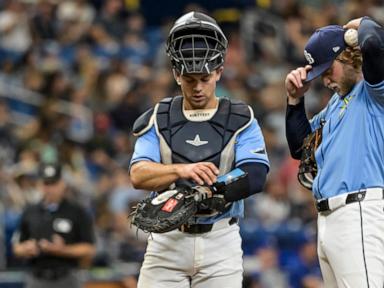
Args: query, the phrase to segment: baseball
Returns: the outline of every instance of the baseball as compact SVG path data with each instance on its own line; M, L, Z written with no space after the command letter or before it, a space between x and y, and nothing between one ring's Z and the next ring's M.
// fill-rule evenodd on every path
M358 33L356 29L348 29L344 34L344 39L347 45L351 47L357 46L358 44Z

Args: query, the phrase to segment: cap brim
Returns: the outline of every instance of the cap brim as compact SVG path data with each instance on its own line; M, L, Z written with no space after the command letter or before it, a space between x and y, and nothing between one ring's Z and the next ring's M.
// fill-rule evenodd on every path
M43 183L49 185L49 184L53 184L57 183L60 179L61 178L49 178L47 179L43 179Z
M304 82L309 82L320 76L322 74L328 69L331 67L334 61L335 60L330 60L332 61L329 61L320 65L313 67L307 74L307 76Z

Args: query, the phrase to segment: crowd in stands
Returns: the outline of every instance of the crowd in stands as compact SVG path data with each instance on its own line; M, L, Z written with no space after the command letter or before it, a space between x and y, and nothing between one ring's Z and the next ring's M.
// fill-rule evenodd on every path
M21 261L13 257L10 246L22 209L28 204L39 200L40 194L37 179L37 166L42 161L61 161L64 165L64 176L70 187L69 196L86 206L93 215L97 231L97 254L93 263L94 267L109 267L142 261L147 236L130 227L127 217L132 206L146 195L146 191L137 191L131 185L128 170L134 140L131 131L135 119L160 99L180 93L172 75L168 58L165 53L164 44L171 22L184 12L194 9L209 13L218 20L229 40L229 45L223 77L218 85L219 96L242 100L251 105L263 131L271 166L264 192L246 200L246 217L241 221L246 275L244 287L280 288L321 287L321 277L316 254L316 212L310 192L299 185L297 178L298 162L290 157L285 137L285 108L284 81L286 73L304 63L303 48L309 36L316 28L330 24L343 24L355 17L369 15L380 22L384 23L384 2L380 0L361 1L353 0L321 1L280 0L234 1L233 7L221 7L218 0L216 9L206 8L200 2L176 1L185 4L179 14L156 19L162 24L152 25L140 8L140 1L122 0L88 1L81 0L2 0L0 6L0 271L22 268ZM312 114L320 110L332 94L317 83L313 83L313 88L306 98L307 111Z

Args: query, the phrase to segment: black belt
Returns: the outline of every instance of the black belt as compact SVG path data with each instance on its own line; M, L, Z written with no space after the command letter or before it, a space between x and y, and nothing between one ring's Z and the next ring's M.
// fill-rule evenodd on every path
M215 224L184 224L178 228L182 232L192 234L199 234L206 233L211 231L214 225ZM233 217L228 221L229 225L232 225L238 222L238 219L234 217Z
M345 204L349 204L351 203L363 201L367 193L367 191L365 190L360 190L360 191L353 193L348 194L345 201ZM324 212L329 211L331 210L329 204L329 199L326 199L316 202L316 207L318 212ZM384 200L384 188L383 191L383 197L382 197Z
M51 281L60 279L66 276L70 273L71 270L68 268L56 268L54 269L33 269L31 272L32 275L36 278L46 280L51 280Z

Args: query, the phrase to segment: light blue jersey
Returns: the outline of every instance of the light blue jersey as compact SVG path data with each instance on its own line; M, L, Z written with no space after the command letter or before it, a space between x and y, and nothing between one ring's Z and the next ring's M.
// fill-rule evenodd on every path
M269 162L262 133L257 121L254 119L250 125L243 131L238 134L236 138L236 143L234 147L235 151L235 167L245 163L256 162L264 164L269 168ZM161 163L160 148L159 138L154 127L153 127L137 139L133 156L132 155L131 165L140 161L149 161ZM233 203L231 208L228 212L211 217L198 217L197 223L204 224L208 224L213 223L222 218L235 217L243 217L244 209L243 199Z
M342 99L335 93L326 107L310 121L312 131L320 127L321 122L325 123L322 132L322 142L315 154L318 170L317 176L315 177L312 190L316 199L328 198L345 193L371 187L384 187L384 81L373 86L364 81L359 81L351 92Z

